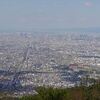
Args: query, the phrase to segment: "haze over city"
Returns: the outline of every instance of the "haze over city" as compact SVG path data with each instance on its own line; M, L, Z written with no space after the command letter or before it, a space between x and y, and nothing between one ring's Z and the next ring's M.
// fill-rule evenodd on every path
M46 30L61 29L65 29L82 28L99 28L100 26L100 15L99 11L100 7L100 1L98 0L1 0L0 3L0 31L23 31Z
M0 100L100 100L100 12L99 14L100 6L100 0L0 0Z

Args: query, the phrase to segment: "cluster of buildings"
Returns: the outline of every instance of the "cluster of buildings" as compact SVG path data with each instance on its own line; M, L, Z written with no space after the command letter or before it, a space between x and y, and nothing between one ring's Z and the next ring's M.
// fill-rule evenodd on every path
M28 89L27 87L30 87L30 89L33 89L36 87L40 86L44 86L65 87L73 87L80 84L81 79L87 76L92 79L100 79L100 41L99 36L93 34L79 33L75 33L55 34L57 33L52 34L48 33L42 34L27 33L23 32L25 33L5 34L0 34L0 83L0 87L1 89L5 89L7 87L13 86L13 89L16 89L16 85L24 87ZM26 90L29 91L31 90Z

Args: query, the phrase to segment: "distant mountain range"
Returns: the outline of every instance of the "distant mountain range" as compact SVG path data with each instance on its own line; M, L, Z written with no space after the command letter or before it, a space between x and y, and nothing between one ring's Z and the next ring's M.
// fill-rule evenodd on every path
M86 32L93 32L100 33L100 28L76 28L71 30L73 30L73 31Z
M2 30L0 31L1 33L4 32L13 32L11 33L16 32L85 32L96 33L100 33L100 27L92 27L88 28L55 28L51 29L53 28L49 29L34 29L30 31L24 31L26 30L21 31L23 30L19 31L21 30L15 31L17 30L14 31L13 29L8 31L9 30Z
M52 29L48 31L52 31L57 32L55 31L60 32L89 32L96 33L100 33L100 27L95 27L97 28L92 27L90 28L66 28L62 29L64 28L60 29L61 28L57 29Z

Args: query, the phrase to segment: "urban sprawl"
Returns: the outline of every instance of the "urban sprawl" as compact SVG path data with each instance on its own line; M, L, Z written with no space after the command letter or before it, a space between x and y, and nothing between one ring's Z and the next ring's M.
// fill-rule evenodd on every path
M11 91L9 90L13 91L14 89L16 96L17 94L30 93L35 92L35 88L39 86L43 86L64 87L69 87L79 86L83 79L87 77L91 79L100 79L100 35L96 33L88 33L82 32L84 33L71 32L55 33L51 33L43 32L45 33L39 32L31 32L33 33L27 32L16 32L14 33L0 33L0 90ZM90 85L93 83L89 80L88 85ZM85 81L82 82L85 84Z

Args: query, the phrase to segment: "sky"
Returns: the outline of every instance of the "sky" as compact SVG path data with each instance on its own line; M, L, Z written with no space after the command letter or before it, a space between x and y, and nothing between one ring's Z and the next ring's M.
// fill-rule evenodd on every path
M7 31L5 30L26 31L39 30L54 29L58 29L75 28L83 28L96 27L100 27L100 0L0 0L0 30Z

